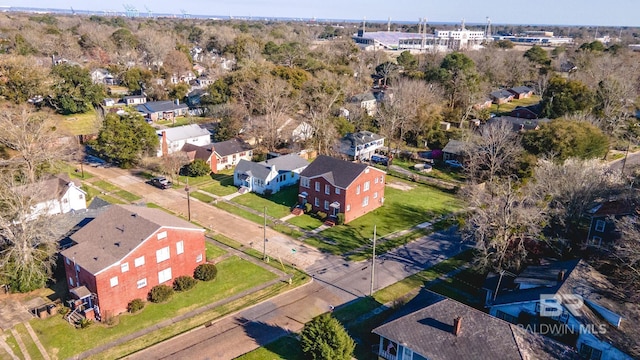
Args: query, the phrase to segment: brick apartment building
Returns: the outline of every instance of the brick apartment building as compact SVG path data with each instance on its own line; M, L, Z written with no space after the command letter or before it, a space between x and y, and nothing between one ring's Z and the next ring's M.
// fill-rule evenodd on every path
M385 178L386 172L365 164L354 163L322 155L316 158L300 175L299 196L299 203L303 206L307 203L311 203L313 211L322 211L335 219L339 213L343 213L345 224L381 206L384 201Z

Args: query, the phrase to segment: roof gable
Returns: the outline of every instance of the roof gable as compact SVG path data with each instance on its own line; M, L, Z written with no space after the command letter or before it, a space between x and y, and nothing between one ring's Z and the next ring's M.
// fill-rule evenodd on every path
M210 136L210 132L206 129L202 128L197 124L188 125L160 130L155 131L160 137L164 133L168 141L176 141L206 136Z
M223 142L213 143L213 150L218 156L222 157L247 151L252 149L250 146L239 139L234 138Z
M271 167L275 166L277 171L291 171L306 168L310 163L296 154L289 154L269 159L259 163L267 167Z
M94 275L120 261L157 231L164 227L198 231L204 230L184 220L157 209L131 205L111 205L109 208L75 233L69 237L77 244L63 251L61 255L74 260L77 264Z
M365 164L351 162L342 160L324 155L320 155L307 167L302 172L300 175L307 178L322 177L334 186L345 189L363 173L367 168L384 173L383 171L369 166Z

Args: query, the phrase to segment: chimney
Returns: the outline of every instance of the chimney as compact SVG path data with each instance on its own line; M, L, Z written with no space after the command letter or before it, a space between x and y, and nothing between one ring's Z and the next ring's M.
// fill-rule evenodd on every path
M559 281L563 281L564 280L565 272L566 271L562 270L558 272L557 280Z
M458 317L454 319L453 333L455 336L459 336L461 329L461 324L462 318L460 317Z
M166 131L163 130L161 133L162 137L161 142L162 155L165 156L169 155L168 154L168 144L167 140Z

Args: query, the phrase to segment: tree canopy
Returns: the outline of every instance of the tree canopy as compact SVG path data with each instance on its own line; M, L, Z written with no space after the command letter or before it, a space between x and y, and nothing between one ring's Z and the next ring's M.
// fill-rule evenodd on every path
M541 125L539 130L526 132L523 138L523 144L525 148L533 154L550 156L560 161L573 157L584 159L601 158L607 153L609 144L608 137L597 127L588 123L562 119L557 119L548 123Z
M151 154L156 151L159 145L159 140L154 128L151 127L140 114L132 110L128 110L125 114L121 116L114 113L109 113L105 118L103 126L100 131L94 146L99 153L115 164L123 168L127 168L136 164L143 154Z
M317 360L348 360L352 359L355 346L354 340L350 337L340 322L328 314L323 314L306 323L301 334L300 343L303 351L310 359Z
M48 99L49 104L58 112L62 114L70 114L83 113L89 111L105 97L105 93L102 86L93 83L88 70L77 65L61 64L53 67L51 73L54 77L54 83L51 88L52 92Z
M588 88L585 84L577 80L568 80L564 78L556 76L551 79L543 95L542 103L543 115L551 118L555 118L581 111L590 111L594 105L594 96L593 91Z

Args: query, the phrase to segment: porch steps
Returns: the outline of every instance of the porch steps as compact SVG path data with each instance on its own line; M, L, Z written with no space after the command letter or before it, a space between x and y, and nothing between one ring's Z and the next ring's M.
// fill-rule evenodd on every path
M336 223L331 219L327 219L326 221L325 219L324 225L329 226L327 227L332 227L336 225Z
M84 317L80 312L76 311L73 311L69 313L66 318L70 324L71 324L75 325L81 321Z
M292 215L299 216L303 214L304 212L304 210L302 208L296 207L291 212Z

